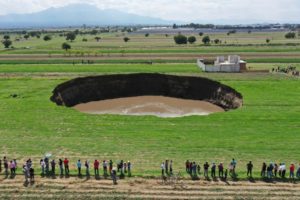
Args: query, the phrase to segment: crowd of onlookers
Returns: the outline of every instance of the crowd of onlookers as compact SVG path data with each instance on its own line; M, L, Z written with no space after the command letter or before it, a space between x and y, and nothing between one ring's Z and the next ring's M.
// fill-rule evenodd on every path
M270 179L278 177L283 178L287 178L286 174L289 169L289 173L288 177L292 179L296 178L300 178L300 163L296 170L296 167L294 163L290 164L289 168L288 170L285 164L286 163L281 163L279 164L271 162L268 166L265 162L262 165L260 174L262 178L266 178ZM217 178L216 173L218 169L218 177L222 179L226 180L227 178L228 173L229 171L229 175L233 178L237 178L236 169L237 163L235 159L232 159L228 167L229 168L225 168L224 164L222 163L217 164L212 162L211 167L207 161L203 165L203 176L207 179L209 179L209 169L210 171L210 177L214 179L216 176ZM201 175L201 166L195 162L190 162L188 159L185 164L186 170L186 172L190 174L193 178L199 178L197 177ZM247 171L247 175L249 178L253 178L252 173L254 165L253 165L252 161L249 161L246 166ZM164 175L163 172L162 175Z
M126 162L121 160L116 163L116 167L114 167L114 163L112 160L106 161L108 160L98 161L97 159L91 163L86 159L83 163L80 159L75 162L78 177L82 177L84 174L88 179L90 176L90 171L93 167L94 175L98 180L100 177L100 169L102 165L103 177L106 178L110 175L115 185L117 182L117 177L124 178L126 174L130 178L131 174L132 165L130 161ZM70 162L68 158L55 160L47 157L41 159L39 164L41 169L41 176L45 177L55 177L57 174L61 177L70 177ZM17 164L17 160L15 159L9 161L6 156L1 160L0 158L0 174L2 171L2 162L3 164L4 173L8 178L9 174L12 179L16 176ZM34 170L32 160L28 159L22 168L23 173L25 177L25 182L34 182ZM82 172L83 167L85 169L85 173ZM58 167L58 173L56 172Z
M90 172L93 168L94 175L96 179L100 179L100 169L102 168L104 179L110 176L115 185L117 182L117 177L123 178L127 175L129 178L131 175L132 165L130 161L126 162L122 160L115 163L111 160L106 160L100 161L96 159L91 164L88 160L82 161L79 158L72 166L76 166L78 177L86 176L88 179L90 176ZM233 179L238 177L236 171L237 163L236 159L232 159L227 166L222 163L217 164L213 162L210 165L207 161L202 165L193 161L186 160L185 165L185 170L193 179L197 179L202 175L207 179L211 178L214 179L218 177L223 180L227 180L227 176L230 175ZM300 163L298 167L291 163L288 169L284 162L279 164L271 162L269 165L264 162L261 167L260 175L261 177L270 179L278 177L283 178L289 177L291 179L300 178ZM44 157L39 162L42 177L55 177L57 174L61 177L70 177L70 162L68 158L55 160L48 157ZM9 160L5 155L2 160L0 158L0 174L4 168L4 174L13 178L16 176L16 172L18 168L18 164L16 159ZM34 171L32 159L28 159L22 166L22 171L25 178L25 182L34 182ZM173 160L165 160L161 165L161 174L163 178L173 175ZM247 175L249 178L253 178L252 173L254 165L250 160L246 165ZM86 169L84 173L82 169ZM287 176L287 170L289 173Z

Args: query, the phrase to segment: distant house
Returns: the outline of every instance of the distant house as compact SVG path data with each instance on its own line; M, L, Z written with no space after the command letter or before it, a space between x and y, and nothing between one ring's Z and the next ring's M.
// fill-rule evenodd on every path
M202 59L198 59L197 62L198 67L202 69L202 71L207 72L237 72L246 71L246 62L240 59L240 57L236 55L229 55L227 61L224 56L221 56L217 57L216 61L215 61L213 66L205 65L204 60Z

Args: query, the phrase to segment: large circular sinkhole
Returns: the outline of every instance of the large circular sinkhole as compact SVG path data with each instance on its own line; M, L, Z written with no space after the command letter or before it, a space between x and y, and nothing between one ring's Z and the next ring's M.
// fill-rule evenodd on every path
M179 117L191 115L206 115L217 112L222 112L241 107L243 102L242 95L230 87L209 79L200 77L180 76L157 74L146 74L124 74L96 76L74 79L59 85L54 90L51 100L58 105L73 107L77 110L82 112L94 114L109 114L132 115L154 115L160 117Z

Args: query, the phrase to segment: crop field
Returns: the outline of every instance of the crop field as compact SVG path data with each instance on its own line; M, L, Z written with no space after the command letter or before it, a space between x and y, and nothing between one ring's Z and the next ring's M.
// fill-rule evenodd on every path
M273 186L259 179L262 162L285 162L287 166L291 163L299 164L300 126L300 78L281 73L255 72L255 70L270 70L279 66L293 66L300 70L300 39L286 40L283 32L254 33L239 33L228 36L224 34L210 34L211 38L219 38L227 44L206 46L202 45L200 35L196 44L180 46L175 45L172 34L168 38L163 34L150 35L148 38L141 34L128 34L131 40L125 44L122 33L102 34L100 42L96 42L93 36L79 36L74 42L70 42L72 49L68 51L61 50L61 44L66 40L56 34L51 41L46 42L42 39L30 38L28 40L14 41L20 35L12 35L14 49L0 49L0 153L1 159L5 154L10 159L16 158L20 164L32 157L36 173L40 173L39 160L47 153L51 153L55 159L68 157L71 162L71 174L76 175L76 160L84 160L130 160L133 165L133 178L127 179L117 186L112 186L110 181L104 180L97 181L73 178L67 179L44 179L37 176L37 184L24 189L22 173L19 168L17 178L11 180L0 177L0 197L6 199L12 198L37 199L39 194L49 193L45 198L60 199L71 199L78 195L83 198L92 199L106 198L159 199L177 198L185 199L188 194L196 200L199 196L204 199L263 199L274 195L274 199L296 199L300 196L298 183L279 183ZM108 74L141 73L160 73L204 77L218 81L235 89L243 95L244 103L242 108L223 113L217 113L207 116L193 116L178 118L161 118L150 116L93 115L81 113L72 108L58 106L49 100L53 90L57 85L77 77L81 77ZM230 182L230 187L222 182L189 182L189 176L185 172L185 161L189 160L204 163L222 162L227 166L232 158L237 159L237 170L239 182ZM196 63L196 58L201 57L213 60L215 56L237 54L247 61L252 73L223 73L213 74L201 72ZM165 185L159 180L161 162L167 159L173 160L175 173L180 172L185 181L173 185ZM249 183L246 174L246 164L251 160L254 164L254 176L257 183ZM271 43L267 45L265 39L270 37ZM87 38L89 42L82 42L82 38ZM18 189L14 197L9 195ZM104 191L97 194L95 190Z

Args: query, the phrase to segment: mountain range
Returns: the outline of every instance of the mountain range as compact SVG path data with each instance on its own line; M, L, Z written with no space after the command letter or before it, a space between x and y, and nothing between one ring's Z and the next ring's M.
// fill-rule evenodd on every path
M172 24L172 22L157 18L143 16L127 13L129 12L110 9L102 10L93 5L85 4L74 4L63 7L55 8L51 8L39 12L26 14L12 14L0 16L0 28L15 28L38 27L57 27L80 26L84 24L89 25L107 26L110 25L161 25Z

